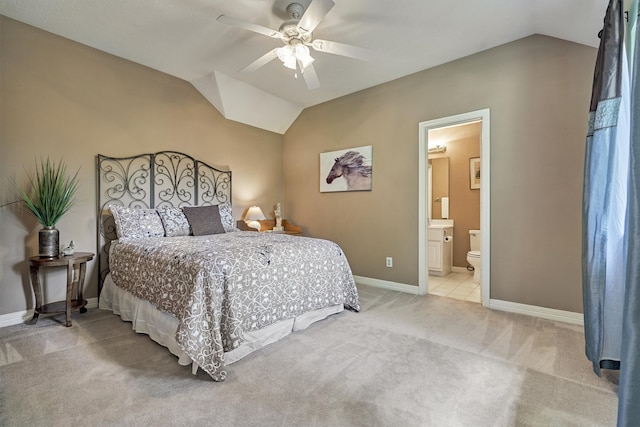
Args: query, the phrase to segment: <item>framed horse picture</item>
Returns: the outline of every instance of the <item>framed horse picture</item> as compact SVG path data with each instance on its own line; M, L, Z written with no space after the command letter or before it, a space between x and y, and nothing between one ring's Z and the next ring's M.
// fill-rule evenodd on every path
M372 188L372 146L364 146L360 147L323 153L320 154L320 192L326 192L351 191L370 191Z

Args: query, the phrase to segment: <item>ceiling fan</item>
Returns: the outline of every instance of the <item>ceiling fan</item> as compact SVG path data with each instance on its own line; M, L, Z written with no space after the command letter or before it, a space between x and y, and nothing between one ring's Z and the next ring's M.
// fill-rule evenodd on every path
M273 30L263 26L236 19L223 14L218 17L217 21L264 35L282 40L285 45L270 51L239 71L243 73L253 72L276 58L280 59L285 67L293 69L296 77L299 69L309 90L318 88L320 84L313 65L314 59L310 56L309 46L316 51L364 60L371 59L371 52L366 49L341 43L318 39L314 39L312 32L333 7L335 3L331 0L312 0L306 10L300 3L292 2L285 8L290 18L281 25L278 31Z

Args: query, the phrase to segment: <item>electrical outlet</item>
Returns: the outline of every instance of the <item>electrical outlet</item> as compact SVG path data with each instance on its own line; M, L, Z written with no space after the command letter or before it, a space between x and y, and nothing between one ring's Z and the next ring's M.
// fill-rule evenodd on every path
M393 261L392 257L386 257L386 267L393 267Z

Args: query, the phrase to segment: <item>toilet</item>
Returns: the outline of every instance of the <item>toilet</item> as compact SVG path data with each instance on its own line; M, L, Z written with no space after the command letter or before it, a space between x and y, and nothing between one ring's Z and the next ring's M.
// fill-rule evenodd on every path
M474 273L472 281L474 283L480 283L481 279L481 258L480 254L481 244L481 234L480 230L469 230L470 240L470 250L467 254L467 261L474 269Z

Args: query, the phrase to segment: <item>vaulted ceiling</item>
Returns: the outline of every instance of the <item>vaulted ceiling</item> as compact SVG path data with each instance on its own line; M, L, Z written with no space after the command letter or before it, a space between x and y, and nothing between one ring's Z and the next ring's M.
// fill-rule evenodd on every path
M283 45L281 40L219 22L217 18L221 14L275 30L289 17L285 9L292 1L308 7L310 0L0 0L0 14L190 82L227 118L280 133L286 130L304 108L386 82L533 34L541 34L596 47L608 0L474 0L443 1L429 0L337 0L313 33L313 37L348 44L372 50L373 58L366 61L311 50L320 87L309 91L303 78L295 78L293 70L285 68L277 58L251 73L239 73L241 69L267 52Z

